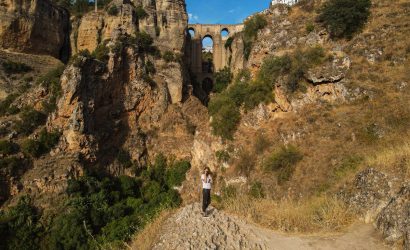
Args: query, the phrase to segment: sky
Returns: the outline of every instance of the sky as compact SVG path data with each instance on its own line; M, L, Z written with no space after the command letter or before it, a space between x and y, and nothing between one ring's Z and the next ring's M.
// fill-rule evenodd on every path
M245 18L255 13L263 10L269 7L270 0L186 0L188 16L189 16L189 23L214 24L235 24L242 23ZM208 47L212 46L212 39L204 39L203 43L204 47Z
M268 0L186 0L188 14L189 14L189 23L216 24L233 24L242 23L245 18L256 12L258 12L268 8L270 1Z

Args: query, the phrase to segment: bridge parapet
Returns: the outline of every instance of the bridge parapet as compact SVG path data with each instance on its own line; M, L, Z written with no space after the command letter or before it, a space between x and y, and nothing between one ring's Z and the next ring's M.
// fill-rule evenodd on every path
M244 25L242 24L234 24L236 25L228 24L191 24L189 25L188 26L188 30L193 30L195 34L193 38L196 39L201 39L208 36L212 37L213 39L217 39L220 37L222 40L221 32L223 31L227 31L229 35L226 38L240 32L244 30Z

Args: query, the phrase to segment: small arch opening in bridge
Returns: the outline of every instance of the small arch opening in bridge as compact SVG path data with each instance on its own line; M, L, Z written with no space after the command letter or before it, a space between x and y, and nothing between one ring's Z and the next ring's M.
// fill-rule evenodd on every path
M192 38L196 37L195 36L195 29L194 28L190 28L188 29L187 30L187 35L188 35Z
M213 45L213 40L212 36L208 35L207 35L203 38L202 43L202 72L205 73L213 73L213 66L214 68L213 59L213 49L214 43Z
M207 77L202 81L202 88L207 95L209 95L212 91L214 86L213 81L211 78Z
M229 36L229 30L227 28L223 28L221 31L221 35L223 39L227 39Z

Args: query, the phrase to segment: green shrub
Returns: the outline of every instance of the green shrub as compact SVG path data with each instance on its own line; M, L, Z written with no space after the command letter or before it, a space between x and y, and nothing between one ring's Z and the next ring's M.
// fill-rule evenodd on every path
M20 120L16 122L15 127L16 131L25 135L28 135L32 133L38 126L43 124L46 122L46 118L47 118L45 114L34 109L29 107L25 107L19 114Z
M98 45L91 55L92 57L96 58L96 59L101 61L106 62L109 60L109 53L110 51L108 47L107 47L105 42L103 42Z
M4 62L3 61L2 65L4 69L7 74L15 74L26 73L32 71L33 69L29 66L23 63L18 62L14 62L9 60Z
M40 133L38 139L27 139L22 143L21 147L23 152L33 157L37 158L44 154L48 153L58 142L61 134L57 131L52 132L48 132L44 128Z
M256 181L252 183L249 191L250 196L254 198L264 198L265 196L264 191L262 185L262 183L258 181Z
M69 60L68 64L72 65L76 67L82 67L83 62L83 58L88 58L86 59L92 58L91 54L88 49L84 49L86 50L81 50L76 54L72 56Z
M139 20L147 17L148 15L147 13L142 6L139 6L135 8L135 11L137 19Z
M20 96L17 94L11 94L7 96L6 99L0 102L0 116L3 116L7 114L15 114L16 112L15 107L10 105Z
M274 171L278 173L278 180L280 184L284 182L289 180L293 173L296 163L302 160L303 156L295 146L289 145L280 148L280 149L269 156L263 163L263 167L265 171Z
M252 153L248 151L244 150L239 153L239 156L237 160L236 167L242 175L243 174L249 176L252 170L253 170L256 163L256 156Z
M129 40L129 44L134 45L136 45L140 52L142 53L146 52L147 53L152 53L150 54L158 53L158 49L157 48L153 46L153 39L148 33L144 32L137 32L135 37L130 37Z
M247 83L251 81L251 74L249 70L247 69L243 69L239 71L235 77L234 82L235 84L242 83Z
M330 0L325 2L320 11L318 18L319 21L323 23L328 30L331 36L335 38L351 38L357 32L361 30L367 21L370 14L371 0Z
M128 151L124 149L120 149L116 157L118 161L123 167L128 168L132 166L133 164L132 159L129 152Z
M39 141L32 139L25 139L27 140L23 141L21 147L24 154L31 155L31 156L36 158L40 156L42 151L41 149L41 145L39 142Z
M155 74L156 73L156 69L154 63L150 60L149 60L145 63L144 67L145 71L146 74L151 75Z
M349 156L344 159L343 160L335 169L333 175L334 178L339 179L343 177L349 172L356 170L361 162L363 161L363 158L359 156L355 155L351 156Z
M326 58L326 54L323 48L319 46L314 46L316 47L311 47L304 50L298 49L293 54L289 55L285 55L281 57L269 57L265 58L258 74L257 79L263 83L273 86L276 82L279 76L283 76L288 75L286 83L284 82L286 89L291 93L292 93L299 89L299 81L312 66L318 65L324 62Z
M54 219L49 238L49 247L52 249L90 249L89 244L89 235L86 230L91 226L84 220L86 216L79 211L75 210L68 213L64 213L64 216L58 216Z
M315 27L313 23L308 23L306 26L306 32L309 33L313 32L315 29Z
M13 154L17 152L18 152L18 145L12 142L5 140L0 140L0 154L4 155L8 155Z
M244 100L244 107L248 110L250 110L256 107L261 103L265 103L266 104L272 102L274 99L273 92L273 86L264 82L259 81L255 81L250 83L245 90L247 90L246 94L246 98Z
M224 150L217 150L215 154L217 159L219 163L224 162L228 162L230 159L230 155L228 151Z
M212 117L211 126L214 129L212 130L214 134L221 137L225 139L232 140L235 132L240 120L240 112L238 107L237 107L232 99L225 95L218 95L210 101L208 108L209 112Z
M265 28L268 23L264 16L260 14L258 14L253 16L249 19L244 22L244 32L243 36L244 44L244 55L245 59L249 58L253 43L253 42L257 36L259 30Z
M75 179L69 180L67 190L69 198L62 212L52 222L49 238L50 249L93 249L111 247L131 239L134 234L138 231L164 208L175 207L181 204L181 200L177 191L171 188L175 185L179 185L185 177L185 173L189 167L189 162L175 162L171 164L164 155L160 154L155 159L154 163L147 168L139 172L136 177L123 176L117 177L107 176L103 177L85 176Z
M180 186L185 179L185 176L187 172L191 167L190 163L186 161L179 161L175 163L171 167L167 169L166 174L166 180L168 187L173 188L171 187Z
M221 70L215 73L214 76L215 81L214 88L213 90L218 93L222 92L225 88L226 89L230 82L232 81L233 75L231 72L230 68L226 67Z
M167 63L174 62L175 60L175 54L171 51L166 51L162 56L162 57Z
M382 131L379 125L375 123L370 123L372 124L369 124L365 127L360 130L358 134L361 141L368 143L374 143L381 138L383 132Z
M146 185L142 187L142 195L143 197L145 202L150 202L148 201L153 200L161 193L162 189L160 183L157 181L149 181Z
M266 27L268 23L264 16L260 14L259 14L252 16L252 17L244 22L244 36L247 38L255 38L257 35L258 31Z
M224 199L228 199L235 198L237 195L237 190L234 186L230 185L223 187L222 190L222 198Z
M253 41L251 40L247 41L245 40L243 41L244 45L243 51L244 55L244 57L247 61L248 60L252 51L253 45Z
M9 210L4 213L0 213L0 227L2 239L0 245L1 249L34 249L40 249L40 237L44 230L44 229L39 221L40 216L39 213L33 205L29 197L26 196L21 198L15 206L9 208Z
M116 5L112 5L108 10L107 13L111 16L117 16L119 12L118 9Z
M27 166L29 162L27 160L12 156L13 157L4 157L0 159L0 169L4 169L9 171L12 173L16 173L19 169L23 169Z
M48 90L49 94L50 94L48 100L46 100L42 103L43 109L43 111L47 114L51 113L52 112L57 108L57 103L56 105L57 100L61 95L62 94L62 90L60 82L61 75L63 74L65 67L65 65L61 65L51 70L37 80L38 85L39 84Z
M290 56L288 55L284 55L286 56L278 57L275 56L267 57L263 60L263 62L259 72L257 76L258 80L267 84L274 86L275 83L277 78L282 74L288 73L291 69L292 65L292 60Z

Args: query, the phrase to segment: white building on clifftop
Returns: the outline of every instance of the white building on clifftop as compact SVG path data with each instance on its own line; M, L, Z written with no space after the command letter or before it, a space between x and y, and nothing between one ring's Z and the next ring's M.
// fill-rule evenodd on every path
M297 0L272 0L271 3L271 5L279 4L283 4L292 5L297 3L299 1Z

